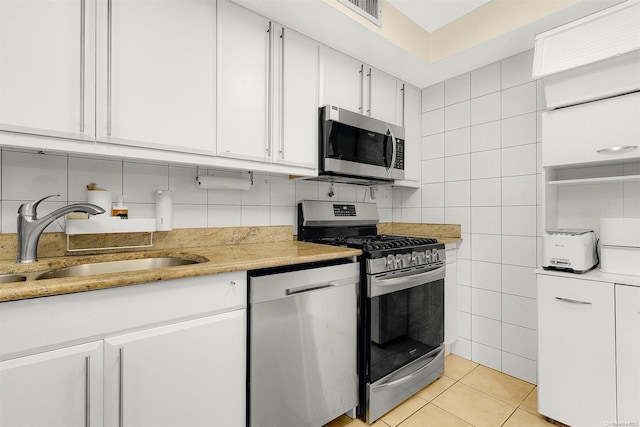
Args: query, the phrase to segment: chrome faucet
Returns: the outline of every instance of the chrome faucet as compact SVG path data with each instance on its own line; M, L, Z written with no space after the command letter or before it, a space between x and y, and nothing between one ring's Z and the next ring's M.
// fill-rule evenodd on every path
M18 209L17 224L18 252L16 263L29 263L37 261L37 250L40 237L45 228L57 219L69 213L76 212L84 212L93 215L104 213L104 209L96 205L87 203L80 203L68 205L58 209L41 218L37 218L37 208L39 204L47 198L59 196L60 195L50 195L38 200L23 204Z

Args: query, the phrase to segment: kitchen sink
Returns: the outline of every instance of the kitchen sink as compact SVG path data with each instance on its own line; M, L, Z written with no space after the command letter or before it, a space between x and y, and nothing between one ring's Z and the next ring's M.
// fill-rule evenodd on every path
M26 276L15 274L2 274L4 275L0 275L0 284L5 283L12 283L17 282L26 281Z
M162 268L194 264L201 262L200 261L176 257L153 257L148 258L123 260L82 264L50 270L38 275L35 280L46 279L87 276L93 275L119 273L124 272L155 269Z

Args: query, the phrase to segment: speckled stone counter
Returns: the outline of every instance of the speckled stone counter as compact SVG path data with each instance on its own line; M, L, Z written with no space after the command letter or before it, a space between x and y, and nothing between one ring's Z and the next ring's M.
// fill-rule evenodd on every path
M166 245L160 244L154 250L121 252L101 254L48 257L41 257L39 261L29 264L15 264L15 251L10 259L0 261L0 274L20 274L30 277L26 281L0 284L0 302L94 290L234 271L249 270L345 258L361 255L361 250L302 242L292 240L291 227L283 227L287 232L268 230L259 230L263 227L248 227L232 229L194 229L189 232L182 230L175 230L179 237L167 238L170 242L165 246L176 245L171 249L160 249ZM35 280L38 272L80 264L142 258L149 257L180 257L200 262L195 264L156 269L78 277ZM269 241L255 242L255 240L266 239L265 234Z

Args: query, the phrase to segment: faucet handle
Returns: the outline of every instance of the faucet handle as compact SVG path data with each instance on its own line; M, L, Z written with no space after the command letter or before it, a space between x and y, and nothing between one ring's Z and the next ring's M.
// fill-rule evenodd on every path
M37 215L37 208L40 203L45 200L52 197L59 197L59 194L53 194L44 197L38 200L30 202L20 205L18 212L19 215L29 216L35 218Z

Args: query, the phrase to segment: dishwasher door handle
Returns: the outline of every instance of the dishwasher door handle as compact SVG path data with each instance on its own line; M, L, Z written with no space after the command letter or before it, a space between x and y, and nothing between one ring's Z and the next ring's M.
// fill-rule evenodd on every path
M327 283L329 284L316 285L296 287L297 288L290 288L285 290L285 295L289 296L290 295L298 294L317 290L336 286L336 284L334 283Z

